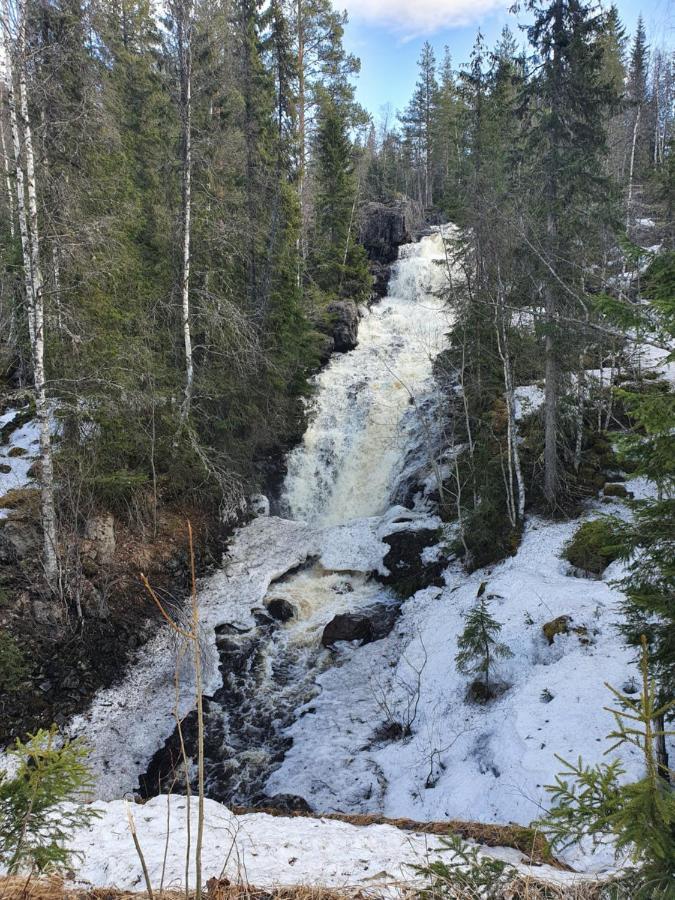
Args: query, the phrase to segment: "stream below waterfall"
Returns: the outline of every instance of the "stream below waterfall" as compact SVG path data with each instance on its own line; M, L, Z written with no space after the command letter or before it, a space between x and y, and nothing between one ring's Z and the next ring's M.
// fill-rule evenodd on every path
M289 454L286 477L278 504L284 517L259 517L237 531L220 570L200 587L200 609L207 676L204 688L206 723L206 778L208 796L233 804L252 805L271 801L265 785L293 742L286 731L317 691L316 675L340 663L340 651L322 645L323 628L337 615L375 610L385 632L392 628L400 602L374 575L383 573L384 535L430 521L428 509L407 510L392 503L412 454L423 469L429 423L420 423L425 397L432 396L432 362L445 345L449 324L448 309L440 296L449 279L443 238L451 226L443 226L414 244L401 247L398 261L394 263L387 297L362 314L357 348L348 353L334 356L317 376L308 426L302 443ZM72 724L72 733L86 732L95 745L92 761L102 799L139 789L147 796L180 785L180 743L174 718L187 715L182 730L188 754L194 761L196 742L190 667L183 658L175 679L176 654L170 636L163 631L150 642L121 685L99 693L90 711Z

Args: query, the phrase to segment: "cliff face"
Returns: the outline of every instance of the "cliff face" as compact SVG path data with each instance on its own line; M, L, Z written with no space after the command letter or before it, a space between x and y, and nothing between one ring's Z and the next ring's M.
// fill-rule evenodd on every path
M359 240L365 247L371 261L382 264L392 263L397 257L399 245L412 242L415 232L422 226L424 216L422 207L412 200L404 199L388 204L373 202L366 204L362 213Z

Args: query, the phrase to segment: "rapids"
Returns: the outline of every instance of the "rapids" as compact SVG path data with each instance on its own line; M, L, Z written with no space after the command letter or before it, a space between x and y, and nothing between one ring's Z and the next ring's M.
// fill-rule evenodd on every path
M238 530L229 547L221 570L202 583L199 597L205 665L207 793L215 799L246 805L270 801L264 786L292 743L287 733L301 707L315 695L317 674L340 661L333 650L322 647L321 637L325 626L336 614L397 607L399 601L371 575L384 571L382 560L388 548L381 538L399 529L435 524L427 509L407 510L393 504L412 445L420 446L420 400L430 395L433 360L443 348L450 323L442 295L449 276L444 244L449 225L402 249L393 269L387 297L369 310L363 310L357 349L334 357L316 378L309 424L302 443L290 453L279 505L284 517L260 517ZM107 799L140 787L146 796L171 786L179 752L174 718L186 715L194 704L191 669L183 658L176 687L176 649L165 630L143 648L141 656L120 685L98 694L88 713L72 722L71 733L86 733L95 750L92 758L99 797ZM295 615L283 624L269 615L266 605L272 600L286 601ZM194 750L194 720L187 718L184 730L190 756Z

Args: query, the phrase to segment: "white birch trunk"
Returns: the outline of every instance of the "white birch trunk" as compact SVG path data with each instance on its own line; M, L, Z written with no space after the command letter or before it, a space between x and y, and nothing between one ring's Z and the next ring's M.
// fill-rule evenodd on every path
M22 135L25 165L25 186L28 204L27 229L29 260L24 256L24 269L29 268L26 278L28 311L36 409L39 428L40 451L41 511L43 531L43 562L46 580L53 590L56 586L58 575L57 540L57 525L54 495L54 480L49 408L46 390L45 356L44 301L43 279L40 264L40 248L35 167L27 94L25 32L25 8L22 2L17 4L18 28L16 47L19 96L19 116ZM11 55L8 51L9 82L13 82ZM5 21L9 24L9 1L5 0ZM20 152L20 133L17 127L14 141ZM21 169L21 158L17 155L17 187L19 183L18 173ZM14 111L16 120L16 104L13 100ZM23 199L18 195L19 203Z
M637 138L641 116L641 104L637 109L632 138L631 151L629 169L628 194L627 200L626 223L626 232L629 232L630 225L633 190L634 170L635 154Z
M192 0L183 0L175 6L178 34L178 47L179 57L183 156L182 163L182 246L181 291L182 322L185 358L185 395L181 418L184 422L189 415L194 383L194 371L191 328L190 301L191 229L191 187L192 165L191 122L192 62L191 45L192 17Z

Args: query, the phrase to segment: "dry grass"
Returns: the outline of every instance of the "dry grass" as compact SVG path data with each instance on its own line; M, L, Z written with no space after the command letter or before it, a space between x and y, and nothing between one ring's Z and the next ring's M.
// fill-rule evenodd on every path
M410 886L401 885L398 892L390 889L385 892L376 888L331 889L314 886L295 886L261 889L246 885L230 883L226 880L211 879L207 884L206 900L381 900L385 897L390 898L397 893L404 900L452 900L481 900L480 895L465 887L449 883L426 889L423 895ZM150 900L146 892L123 891L112 888L78 889L70 887L60 879L9 877L0 879L0 900ZM574 884L558 885L530 876L519 876L508 885L500 896L500 900L602 900L608 884L592 880L581 880ZM153 900L186 900L184 891L155 892ZM195 900L194 894L190 894L191 900Z
M316 814L302 811L290 812L270 808L256 809L233 807L233 812L238 815L250 813L265 813L273 816L322 818L340 821L357 826L367 826L375 824L385 824L404 830L418 833L440 835L446 836L451 833L484 846L513 848L521 852L534 865L547 864L563 870L569 870L568 866L556 860L545 837L534 829L517 825L508 825L486 824L453 820L438 822L421 822L405 818L389 818L378 815L355 815L336 813Z
M78 889L70 886L60 878L29 878L16 876L0 878L0 900L149 900L148 892L136 892L107 888ZM337 890L313 886L297 886L262 889L213 878L207 884L207 900L377 900L377 894L365 889ZM185 900L185 891L173 891L154 892L154 900Z

